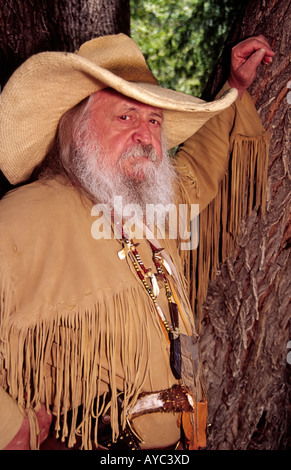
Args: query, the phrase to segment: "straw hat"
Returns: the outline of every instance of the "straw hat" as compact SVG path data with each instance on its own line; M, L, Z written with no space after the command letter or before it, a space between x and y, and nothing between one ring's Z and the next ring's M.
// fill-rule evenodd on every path
M16 70L4 88L0 99L0 168L8 180L14 185L28 179L36 165L42 161L55 134L60 118L66 111L91 94L106 87L110 87L127 96L147 104L164 109L164 128L165 136L170 148L175 147L196 132L209 118L227 108L237 97L237 90L231 90L219 100L208 103L191 96L160 87L147 66L141 51L132 39L123 34L100 37L87 42L75 53L55 52L42 52L31 57Z

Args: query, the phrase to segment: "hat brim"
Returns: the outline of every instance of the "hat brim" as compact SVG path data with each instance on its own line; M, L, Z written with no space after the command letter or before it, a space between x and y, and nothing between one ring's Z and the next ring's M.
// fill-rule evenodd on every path
M237 90L231 89L219 99L209 103L185 94L164 88L151 83L130 82L95 64L86 58L74 53L52 52L43 52L28 59L13 75L5 87L1 95L0 110L1 121L0 128L0 167L7 179L13 184L17 184L28 179L34 169L43 159L54 137L61 116L69 109L93 93L107 87L111 87L122 94L141 102L164 109L164 128L165 138L169 149L178 145L195 133L206 121L232 104L237 97Z

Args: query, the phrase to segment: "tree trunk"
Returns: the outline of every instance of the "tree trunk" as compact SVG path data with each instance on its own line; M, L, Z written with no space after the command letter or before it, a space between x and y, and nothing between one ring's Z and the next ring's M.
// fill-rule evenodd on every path
M290 407L291 361L287 360L288 342L291 338L290 323L290 299L291 285L290 246L291 236L290 203L290 92L290 39L291 9L289 0L251 0L247 6L242 18L235 26L227 45L249 36L263 34L269 41L276 54L271 65L266 71L259 67L258 76L249 91L253 98L265 128L271 132L271 142L268 166L267 201L265 217L255 211L241 223L239 241L233 255L222 264L214 280L209 283L207 296L203 310L203 323L201 339L203 355L206 366L206 380L208 387L210 433L208 439L208 449L259 450L269 450L290 449ZM206 96L212 94L223 79L221 61L217 68L213 86L208 86Z
M82 43L95 37L122 32L129 35L130 25L129 0L44 0L40 2L36 0L10 0L2 5L0 11L0 23L1 39L0 43L1 75L1 87L3 87L8 78L19 65L31 55L45 50L66 51L72 52L79 48Z
M72 52L79 48L82 43L95 37L110 34L124 33L129 35L130 27L130 15L129 0L41 0L11 0L7 2L1 2L0 13L0 85L2 89L10 76L16 68L30 56L36 53L48 50ZM4 176L0 173L0 199L11 187Z

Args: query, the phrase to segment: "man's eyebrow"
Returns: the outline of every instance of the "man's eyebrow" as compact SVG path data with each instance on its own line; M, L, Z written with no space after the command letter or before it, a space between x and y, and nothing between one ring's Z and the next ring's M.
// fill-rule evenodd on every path
M138 107L132 106L127 106L125 105L121 110L122 113L138 111L139 109ZM160 118L163 119L163 112L162 110L160 111L157 110L157 111L154 110L150 112L151 117L152 116L155 116Z
M158 112L159 111L152 111L154 112L150 113L152 116L156 116L162 119L163 119L163 113L162 111Z

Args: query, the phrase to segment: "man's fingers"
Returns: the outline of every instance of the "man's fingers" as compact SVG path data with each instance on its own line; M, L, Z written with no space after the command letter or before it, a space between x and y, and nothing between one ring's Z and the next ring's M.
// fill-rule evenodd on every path
M262 62L264 65L268 65L271 64L273 59L272 58L274 54L274 53L271 55L266 53L262 61Z
M249 67L251 71L252 70L256 70L257 66L263 61L265 56L266 56L266 51L263 47L252 54L248 59L244 65Z
M264 49L260 49L252 54L237 70L237 79L240 83L245 85L247 87L250 85L254 78L256 74L256 70L258 66L262 61L265 55L265 51Z
M274 53L270 47L267 40L262 36L260 36L260 39L256 38L251 38L244 41L239 44L233 48L233 53L234 57L238 60L247 60L251 56L257 51L264 49L266 57L268 57L270 60L274 54Z
M230 85L231 86L238 89L239 93L239 97L241 97L243 93L251 84L255 78L258 65L262 63L266 65L271 64L274 53L270 47L268 42L264 36L260 35L260 36L249 38L236 45L232 50L230 75L228 80Z

